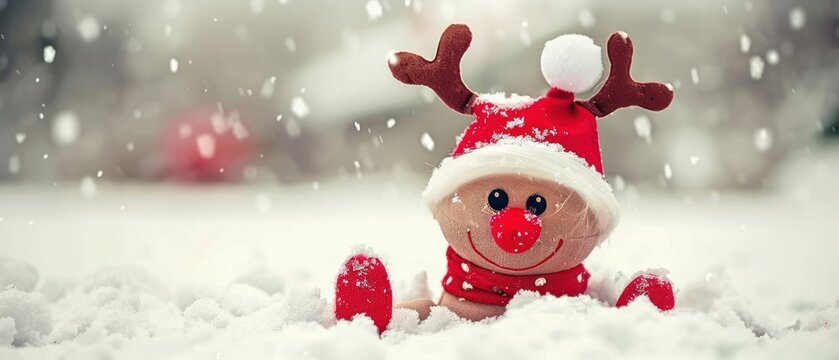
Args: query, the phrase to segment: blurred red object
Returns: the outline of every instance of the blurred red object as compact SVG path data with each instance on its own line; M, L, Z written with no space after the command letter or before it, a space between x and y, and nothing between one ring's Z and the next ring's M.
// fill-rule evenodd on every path
M221 106L202 105L187 110L173 117L162 135L162 157L166 165L166 178L184 181L209 182L237 180L242 178L243 168L254 158L255 146L250 130L236 109L226 109Z

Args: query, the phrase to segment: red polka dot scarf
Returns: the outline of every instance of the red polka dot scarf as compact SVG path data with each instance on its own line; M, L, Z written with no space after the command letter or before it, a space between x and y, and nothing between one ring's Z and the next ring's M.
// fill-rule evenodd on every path
M548 294L555 296L576 296L585 292L590 274L582 264L564 271L546 274L517 276L498 273L479 267L459 256L450 246L447 251L447 272L442 281L445 291L453 295L470 301L493 305L506 306L514 295L521 290L535 291L543 295Z

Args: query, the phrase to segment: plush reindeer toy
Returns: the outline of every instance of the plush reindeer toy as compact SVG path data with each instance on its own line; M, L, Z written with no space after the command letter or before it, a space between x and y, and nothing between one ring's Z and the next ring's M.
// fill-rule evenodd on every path
M433 62L412 53L400 52L391 57L388 62L394 77L403 83L429 86L452 110L476 117L459 138L451 155L433 172L423 196L449 245L446 255L448 270L442 281L443 293L439 300L417 299L394 306L416 310L421 320L426 318L432 306L444 306L463 318L475 321L503 314L507 304L518 291L525 290L556 296L574 296L586 294L590 275L582 263L592 250L608 236L618 221L618 205L603 172L596 120L620 108L636 105L654 111L665 109L673 98L672 88L660 83L638 83L629 76L633 46L626 33L613 33L608 40L608 55L611 65L609 77L595 96L585 101L576 101L573 94L586 91L595 85L602 73L601 49L588 37L580 35L562 35L546 43L541 58L542 73L551 87L544 96L534 99L525 96L477 95L462 82L459 62L472 41L468 26L456 24L448 27L442 35ZM337 278L335 311L337 319L349 319L359 314L370 316L381 333L390 321L393 309L391 284L381 260L370 254L355 254L348 259ZM661 311L674 307L673 285L662 275L649 272L635 276L613 304L621 307L640 296L647 296Z

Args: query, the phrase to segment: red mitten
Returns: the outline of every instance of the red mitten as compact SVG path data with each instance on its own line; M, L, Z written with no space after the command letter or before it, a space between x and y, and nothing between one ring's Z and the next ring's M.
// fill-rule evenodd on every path
M645 295L649 298L653 305L663 311L673 309L675 302L675 298L672 285L665 275L651 272L647 272L639 275L632 280L626 287L618 299L616 306L619 307L625 306L640 296Z
M347 259L337 277L336 286L335 315L338 320L350 320L356 315L362 314L371 318L381 334L385 329L391 319L393 303L391 285L387 271L380 259L376 257L362 254L357 254Z

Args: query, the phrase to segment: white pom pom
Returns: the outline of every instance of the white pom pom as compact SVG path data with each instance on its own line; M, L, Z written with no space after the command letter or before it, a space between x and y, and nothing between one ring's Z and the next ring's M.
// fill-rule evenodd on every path
M596 45L592 39L584 35L574 34L565 34L546 42L541 57L541 69L544 77L550 86L574 93L582 93L592 88L601 77L603 70L600 47Z

